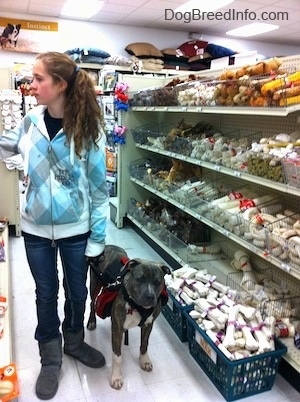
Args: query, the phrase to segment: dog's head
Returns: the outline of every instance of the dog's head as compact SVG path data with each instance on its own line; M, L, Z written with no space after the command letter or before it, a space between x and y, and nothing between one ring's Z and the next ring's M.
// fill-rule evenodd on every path
M2 37L10 39L11 41L15 41L17 38L19 34L21 26L21 24L12 24L8 23L4 30L2 34Z
M124 278L123 283L129 296L134 300L136 304L145 308L151 308L157 305L158 299L162 292L165 286L164 277L166 274L170 273L170 269L166 266L160 263L139 259L133 259L128 261L124 268L127 272Z

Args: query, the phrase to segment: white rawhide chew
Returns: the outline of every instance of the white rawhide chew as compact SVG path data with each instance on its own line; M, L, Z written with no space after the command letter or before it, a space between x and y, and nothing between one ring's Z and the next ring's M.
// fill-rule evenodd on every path
M217 347L218 347L229 360L234 360L234 356L230 353L218 339L212 330L207 330L206 333Z
M217 328L222 329L224 328L227 321L227 315L223 313L217 308L212 308L212 306L208 303L206 299L202 298L200 298L195 301L195 309L197 306L197 309L203 313L203 317L207 317L215 322L217 326Z
M245 339L245 348L250 351L256 351L259 349L259 345L258 343L253 336L250 329L247 325L244 319L241 314L238 314L237 320L241 328L243 335L243 336Z
M237 316L239 312L239 305L235 305L229 309L228 316L228 320L227 324L226 333L222 343L227 349L234 348L236 345L235 332L236 322Z
M251 325L254 337L257 341L259 345L259 347L258 352L261 353L267 352L272 350L272 347L265 335L261 330L259 325L256 319L254 319L249 322L249 325Z

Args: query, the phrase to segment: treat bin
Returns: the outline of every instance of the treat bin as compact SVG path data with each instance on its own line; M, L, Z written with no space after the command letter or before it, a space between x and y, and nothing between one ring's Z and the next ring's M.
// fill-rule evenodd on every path
M185 304L180 304L171 293L168 289L168 303L162 307L162 313L178 337L182 342L186 342L188 340L187 333L187 321L186 323L187 316L183 314L185 310L186 311L191 311L192 307Z
M270 390L273 386L281 358L287 351L287 347L279 340L275 338L275 350L270 352L234 361L230 361L218 348L206 334L193 320L187 311L183 313L186 317L189 350L192 356L200 366L222 395L226 401L234 401Z

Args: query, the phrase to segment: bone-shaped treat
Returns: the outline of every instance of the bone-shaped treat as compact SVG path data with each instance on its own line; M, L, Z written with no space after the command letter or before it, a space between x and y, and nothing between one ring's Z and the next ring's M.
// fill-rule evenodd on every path
M212 287L222 293L227 294L230 288L229 286L224 285L214 279L217 279L213 276L207 273L202 272L204 271L199 271L195 274L195 278L206 283L210 283Z
M234 360L234 356L226 349L216 336L214 332L211 330L207 330L206 333L214 343L224 354L230 361Z
M264 333L261 330L256 319L252 319L254 320L250 320L249 325L251 325L254 337L257 341L259 345L259 347L258 352L261 353L268 352L272 350L272 347Z
M247 325L242 315L239 313L237 317L237 320L241 328L243 335L245 339L245 348L250 351L256 351L259 349L259 345L258 343L253 336L250 329Z
M234 337L236 322L238 313L239 313L240 306L239 305L235 305L229 309L228 316L228 320L227 324L226 333L222 343L227 348L231 348L235 347L236 342L235 335Z

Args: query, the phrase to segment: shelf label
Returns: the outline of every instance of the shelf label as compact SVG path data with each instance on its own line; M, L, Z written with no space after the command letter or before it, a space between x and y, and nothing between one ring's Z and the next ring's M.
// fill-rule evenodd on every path
M195 338L195 340L200 346L212 361L216 364L217 362L217 354L214 350L202 336L198 331L196 331Z
M197 107L196 110L198 112L202 112L202 107Z
M290 272L291 271L291 267L287 264L282 263L280 266L282 270L287 271L285 272Z
M237 171L234 171L233 174L233 176L238 177L242 176L241 175L241 172Z
M221 171L221 166L217 165L215 165L214 168L215 171Z

